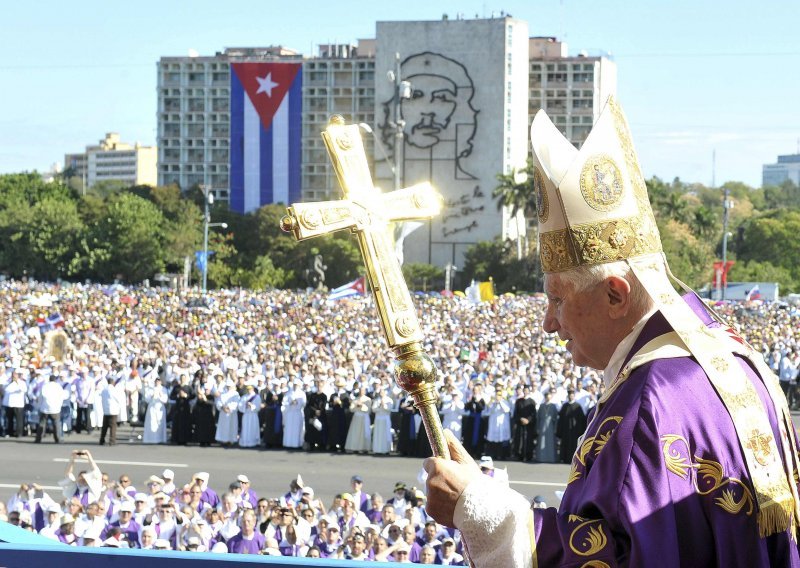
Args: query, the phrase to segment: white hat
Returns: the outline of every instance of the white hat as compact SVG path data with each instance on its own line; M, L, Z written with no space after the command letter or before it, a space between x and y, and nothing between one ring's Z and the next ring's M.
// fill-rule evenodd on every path
M478 464L480 468L493 469L494 469L493 460L490 456L482 456L480 459L479 464Z
M83 534L82 537L85 540L89 539L94 540L99 540L101 534L101 530L97 526L91 525L93 526L89 526Z
M228 553L228 549L225 543L223 542L218 542L213 545L213 546L210 551L210 552L215 553Z
M135 508L134 509L134 504L130 501L125 500L121 503L118 509L119 512L123 512L125 511L133 513Z
M147 502L147 496L145 493L139 492L135 494L134 498L134 502Z
M208 472L199 472L195 474L194 474L193 478L195 479L199 479L205 483L207 483L209 479L210 475Z
M162 477L165 479L173 480L174 478L174 472L170 469L165 469L162 473Z
M162 549L167 550L171 549L170 542L166 539L156 539L153 544L153 548L156 549Z
M308 486L304 486L301 492L303 494L307 494L312 496L314 495L314 491L312 487Z
M47 508L47 512L50 513L62 513L62 511L58 504L54 503Z
M113 537L109 537L103 541L102 546L107 547L121 548L121 544L120 542L117 538Z
M250 483L250 482L249 478L245 475L243 474L239 474L236 479L240 482L243 483Z

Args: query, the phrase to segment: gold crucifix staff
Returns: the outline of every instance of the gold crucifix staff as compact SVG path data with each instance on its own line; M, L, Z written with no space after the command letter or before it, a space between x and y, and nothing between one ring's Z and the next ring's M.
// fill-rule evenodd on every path
M437 408L438 395L435 389L436 370L432 360L422 349L422 334L413 303L401 271L388 230L388 223L406 220L430 219L441 211L442 200L428 182L383 194L373 185L358 125L345 125L342 116L334 115L322 135L344 194L344 200L310 203L296 203L287 209L288 214L281 220L281 228L301 240L349 228L357 237L385 336L396 357L395 379L398 385L413 398L419 410L435 457L450 458Z

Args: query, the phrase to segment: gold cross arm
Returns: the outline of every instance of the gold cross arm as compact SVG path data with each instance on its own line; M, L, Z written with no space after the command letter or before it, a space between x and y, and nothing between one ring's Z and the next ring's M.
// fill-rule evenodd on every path
M368 211L360 204L347 200L295 203L289 209L290 217L298 221L287 227L299 241L345 229L363 230L367 228L370 216ZM414 186L379 195L381 209L385 214L385 223L413 220L425 220L435 216L441 211L442 202L439 196L427 181Z
M384 194L373 185L360 134L357 125L330 124L323 136L345 196L343 200L312 203L297 203L288 208L288 214L283 223L283 228L301 240L345 229L351 229L357 236L386 338L391 348L421 340L422 336L416 312L394 251L394 243L388 231L390 222L429 219L439 213L442 207L442 198L427 182Z

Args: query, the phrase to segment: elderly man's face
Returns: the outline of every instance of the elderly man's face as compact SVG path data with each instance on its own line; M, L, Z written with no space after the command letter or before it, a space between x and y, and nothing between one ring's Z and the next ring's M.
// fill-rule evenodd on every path
M564 280L559 274L546 274L544 288L549 301L543 324L544 331L548 333L558 333L560 340L567 340L566 348L572 355L575 364L600 369L605 368L616 346L609 345L609 328L613 322L608 313L608 299L603 282L579 293L574 292L572 285Z
M420 554L420 564L434 564L435 560L435 555L434 551L430 548L423 548Z

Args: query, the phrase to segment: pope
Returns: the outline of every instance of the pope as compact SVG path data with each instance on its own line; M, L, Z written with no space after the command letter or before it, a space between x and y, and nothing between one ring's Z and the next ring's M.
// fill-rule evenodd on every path
M532 509L528 499L482 473L452 434L447 439L453 461L436 458L427 459L428 511L439 522L460 529L474 566L692 566L800 566L796 534L800 515L797 444L787 404L776 379L759 354L690 291L683 297L674 290L670 273L624 116L616 100L610 99L580 151L574 148L540 110L531 127L540 250L548 305L542 328L564 340L575 364L602 370L606 387L574 455L560 508Z

